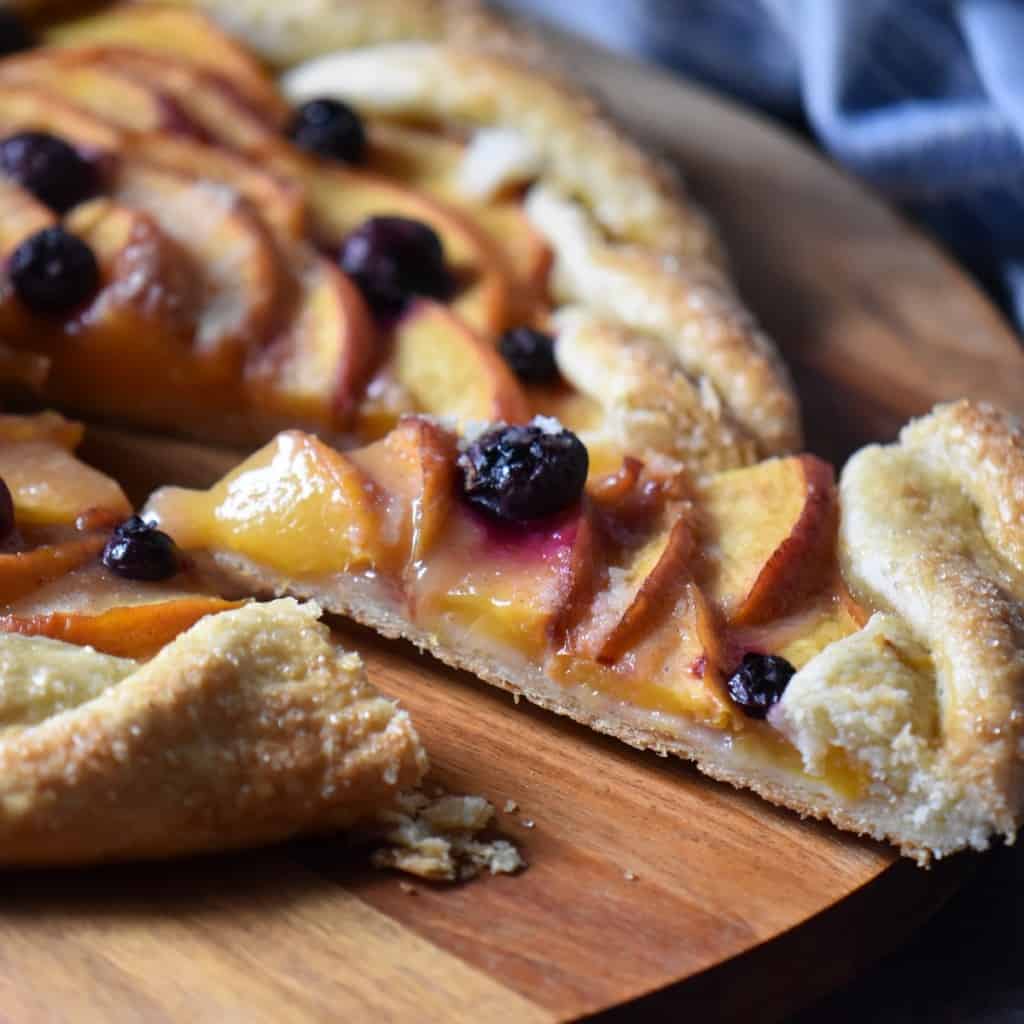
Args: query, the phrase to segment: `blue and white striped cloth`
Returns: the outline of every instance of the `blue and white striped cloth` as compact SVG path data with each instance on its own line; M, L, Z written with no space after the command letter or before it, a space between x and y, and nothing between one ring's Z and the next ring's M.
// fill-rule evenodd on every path
M614 47L648 56L791 120L804 122L834 157L930 226L1003 302L1020 327L1024 327L1024 0L572 0L503 0L507 6L546 17L593 36Z

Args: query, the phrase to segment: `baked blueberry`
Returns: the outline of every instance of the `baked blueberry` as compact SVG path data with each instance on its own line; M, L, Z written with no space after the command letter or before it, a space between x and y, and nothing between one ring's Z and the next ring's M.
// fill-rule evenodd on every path
M14 506L12 496L8 487L4 481L0 478L0 542L6 541L14 531L16 523Z
M9 259L8 272L15 293L21 302L34 312L44 314L60 314L68 312L81 304L95 293L99 286L100 274L96 258L88 245L76 236L59 227L51 227L39 231L18 245Z
M176 546L170 536L138 516L133 516L115 528L101 556L102 564L117 575L133 580L160 581L174 576L179 571L179 560Z
M559 373L554 354L554 338L545 332L526 326L518 326L510 329L503 333L499 342L499 351L506 362L521 380L528 383L549 383L558 379Z
M0 7L0 57L31 48L34 44L34 39L22 21L12 11L5 7Z
M743 658L740 666L727 681L727 691L733 702L749 717L760 719L765 718L770 708L779 701L796 670L792 664L780 656L755 653L746 653Z
M361 162L366 150L366 135L362 120L352 108L339 100L328 98L318 98L305 103L296 110L288 127L287 134L298 147L321 157L352 164Z
M96 166L81 156L75 148L59 137L40 131L26 131L5 137L0 143L0 172L24 188L57 213L64 213L80 202L96 195L100 189L100 181Z
M454 291L454 282L445 264L442 242L430 226L418 221L396 216L378 216L370 218L346 237L341 247L339 258L340 267L357 285L375 314L384 317L399 315L410 298L417 295L446 300Z
M495 429L479 437L459 457L464 495L471 504L503 520L522 522L546 517L567 509L580 499L586 481L589 463L587 450L576 435L565 429L549 430L537 423L526 426L508 426Z

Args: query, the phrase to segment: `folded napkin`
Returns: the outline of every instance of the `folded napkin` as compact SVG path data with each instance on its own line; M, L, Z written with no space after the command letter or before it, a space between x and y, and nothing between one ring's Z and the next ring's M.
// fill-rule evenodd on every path
M651 57L791 120L805 121L822 146L838 160L932 228L999 298L1024 328L1024 0L573 0L502 0L510 8L550 18L617 48Z

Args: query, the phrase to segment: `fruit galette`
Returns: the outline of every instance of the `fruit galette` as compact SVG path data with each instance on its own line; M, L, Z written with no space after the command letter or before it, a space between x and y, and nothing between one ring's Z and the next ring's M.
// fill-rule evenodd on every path
M267 619L308 639L277 655L296 686L333 687L332 702L370 701L404 744L394 768L367 788L368 801L416 780L422 757L407 722L334 655L297 596L411 641L492 683L638 746L692 758L709 774L841 827L890 839L919 861L1014 834L1022 813L1024 662L1024 438L1007 418L983 405L949 404L905 428L897 444L859 451L836 484L831 466L802 454L796 400L780 358L735 297L714 234L669 172L624 139L580 96L529 63L534 43L466 0L208 1L120 5L37 28L40 46L14 34L0 65L0 376L9 388L94 417L221 442L268 443L208 491L160 490L134 520L115 487L73 531L34 541L55 550L19 576L1 625L15 644L90 643L93 685L125 716L128 749L154 752L141 779L160 788L162 747L194 741L134 732L130 713L179 647L205 665L222 655L218 630L237 630L242 652L225 687L270 687ZM226 820L238 842L349 820L352 807L319 778L324 731L303 725L281 739L268 761L284 789L232 798L230 772L214 792L231 811L210 811L187 848L203 847ZM202 759L236 756L217 694L202 703ZM133 583L127 600L109 575L112 561L172 582ZM287 828L258 802L296 795ZM59 487L88 473L60 448ZM3 454L0 466L25 524L16 474ZM256 595L279 600L227 610L222 602ZM330 718L326 695L295 713ZM82 842L113 842L97 817ZM35 778L32 760L20 755L14 778ZM115 853L154 852L151 835ZM38 827L64 827L59 805ZM120 764L113 738L106 770Z

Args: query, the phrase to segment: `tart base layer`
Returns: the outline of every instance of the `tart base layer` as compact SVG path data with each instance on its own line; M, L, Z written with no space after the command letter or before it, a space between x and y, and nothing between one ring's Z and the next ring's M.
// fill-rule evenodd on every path
M199 571L226 593L290 594L315 601L333 613L349 618L388 638L405 640L452 668L468 672L480 680L637 748L693 761L704 774L738 788L751 790L773 804L795 811L801 816L830 821L839 828L896 844L904 854L923 864L966 847L986 849L992 828L984 809L940 804L915 827L916 795L899 799L888 793L868 797L850 772L833 773L831 778L816 778L800 771L800 761L792 751L766 750L757 743L745 743L741 735L713 729L685 717L631 705L582 685L571 690L551 680L541 668L508 650L501 655L472 644L471 636L455 647L435 633L418 627L389 605L383 590L360 578L339 579L322 586L275 576L237 555L198 555Z

